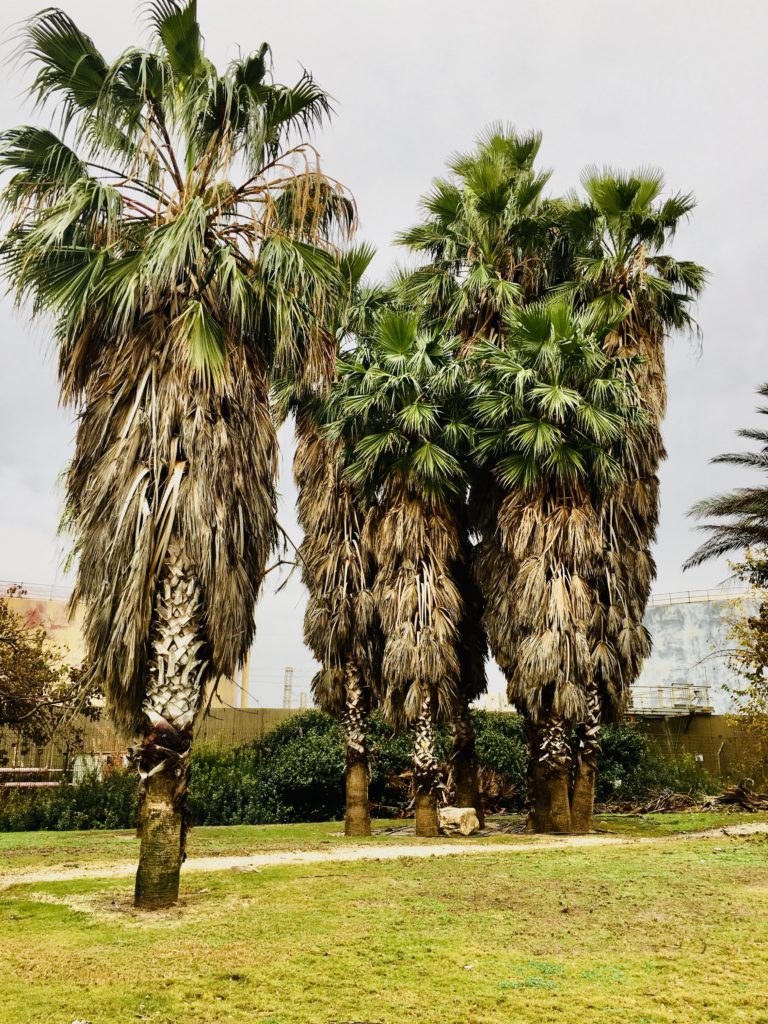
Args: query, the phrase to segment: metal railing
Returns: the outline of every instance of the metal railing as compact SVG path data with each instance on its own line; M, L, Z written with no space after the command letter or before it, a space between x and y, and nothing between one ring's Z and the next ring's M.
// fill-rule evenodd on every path
M733 600L749 594L749 588L745 586L735 586L733 587L704 590L678 591L664 594L652 595L649 601L649 607L728 600Z
M664 686L635 686L631 688L629 711L663 711L667 713L685 713L697 710L711 709L710 698L710 687L706 685L671 684Z

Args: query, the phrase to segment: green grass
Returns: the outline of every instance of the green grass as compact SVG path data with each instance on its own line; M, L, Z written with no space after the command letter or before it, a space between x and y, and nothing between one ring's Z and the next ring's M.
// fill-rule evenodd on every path
M768 940L768 839L754 838L662 841L653 845L509 853L493 844L487 854L437 859L285 866L254 871L186 875L181 906L163 914L139 915L131 909L128 880L99 880L17 886L0 895L0 1019L5 1024L37 1024L83 1020L98 1024L144 1021L154 1024L330 1024L334 1022L380 1022L384 1024L689 1024L767 1024L764 951ZM227 852L339 842L333 825L196 830L196 853ZM0 836L5 851L23 849L41 868L51 866L42 833ZM116 840L122 861L129 854L119 834L78 834L80 862L86 862L90 840L101 858ZM72 844L75 835L46 837ZM741 816L723 816L730 822L748 820Z
M595 826L598 831L639 837L648 836L657 837L750 823L768 821L768 813L714 812L654 814L632 816L628 815L611 814L599 815Z
M41 870L129 861L137 858L138 844L134 830L117 831L29 832L0 833L0 863L5 871ZM333 846L377 843L430 842L411 836L375 836L368 838L347 838L342 835L340 821L290 825L199 827L189 833L188 856L244 855L281 850L308 850L327 849ZM697 814L661 814L640 816L604 815L597 817L597 830L623 835L660 836L755 821L768 821L768 814L701 813ZM492 845L526 841L526 835L514 834L489 837L479 841ZM375 828L389 828L408 823L381 819L373 823Z

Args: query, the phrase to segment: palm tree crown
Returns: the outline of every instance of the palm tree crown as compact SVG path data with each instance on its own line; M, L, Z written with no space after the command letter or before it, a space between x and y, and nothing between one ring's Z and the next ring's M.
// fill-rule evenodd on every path
M712 517L721 521L701 524L698 529L708 534L707 540L685 562L685 568L696 566L708 560L747 548L762 548L768 545L768 486L751 486L738 489L700 501L690 509L689 515L697 519ZM749 440L760 442L762 447L756 452L726 453L711 459L712 463L729 465L765 471L768 467L768 431L757 429L739 429L737 435ZM763 397L768 397L768 385L763 385L757 392ZM760 407L758 412L768 416L768 408Z
M631 379L632 363L605 355L602 340L616 326L587 311L575 312L567 301L556 299L527 306L508 318L504 349L487 343L475 349L474 359L482 365L473 382L473 408L477 421L476 459L491 471L500 492L483 527L477 567L478 578L486 598L485 618L494 654L509 682L511 698L535 716L549 708L574 722L585 707L585 691L592 677L594 655L587 634L593 610L593 591L603 571L603 541L597 504L631 472L644 420Z
M205 635L199 646L200 681L232 673L253 638L253 606L275 535L274 496L275 438L268 405L269 366L312 366L311 329L334 285L333 239L350 230L354 208L340 188L320 175L313 149L301 138L328 114L329 100L307 72L292 88L273 83L267 44L219 72L205 55L194 1L156 0L148 6L154 41L149 49L129 49L111 64L63 11L51 8L30 19L21 48L36 72L32 90L40 106L58 104L60 133L28 125L3 133L0 164L8 176L2 203L11 223L2 245L2 269L21 303L30 298L34 314L50 316L56 329L61 395L81 411L76 452L67 477L67 519L80 560L74 599L84 602L89 656L119 720L130 729L138 727L146 681L154 597L171 547L197 582L200 604L193 618Z
M457 565L462 555L456 497L467 492L466 457L473 433L464 413L462 367L453 357L454 343L420 327L417 314L395 309L382 312L372 335L347 357L329 411L329 435L345 439L347 473L370 507L366 530L378 562L375 590L385 643L381 674L386 692L385 707L393 720L415 721L426 698L447 711L455 697L460 670L456 632L463 612L462 596L456 582Z
M548 284L547 256L556 243L555 204L541 196L550 176L533 168L542 140L538 133L522 134L505 125L493 125L478 138L475 152L454 157L449 164L450 177L435 179L431 191L422 200L425 220L397 237L399 242L429 261L426 265L403 276L399 284L406 298L424 303L435 318L461 337L463 350L469 348L476 339L500 334L502 316L513 306L538 293Z

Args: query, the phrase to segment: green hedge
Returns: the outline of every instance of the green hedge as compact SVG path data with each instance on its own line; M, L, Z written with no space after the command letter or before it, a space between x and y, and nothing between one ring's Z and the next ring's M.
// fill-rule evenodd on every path
M310 710L291 717L262 739L228 751L201 748L193 752L189 800L194 822L201 825L260 824L340 819L344 808L344 743L340 727L322 711ZM43 791L0 790L0 831L48 829L59 830L134 827L136 811L136 778L130 771L113 770L102 780L91 774L79 783ZM700 766L689 754L673 760L663 758L635 727L628 724L605 728L602 733L603 756L598 786L598 800L639 800L655 789L668 787L683 792L700 792L709 783ZM507 810L521 810L525 801L526 750L523 721L519 716L474 711L479 761L508 781L511 794ZM390 817L402 812L407 796L407 785L397 778L410 768L411 738L406 734L393 734L375 714L370 731L371 763L370 797L377 817ZM442 727L437 734L438 756L446 760L451 744L446 730Z
M676 792L697 795L717 787L691 753L681 753L673 757L664 755L653 741L649 740L630 722L603 728L600 739L602 752L598 777L596 799L599 804L618 800L639 802L660 789L670 789Z
M133 827L136 819L137 801L137 780L132 772L116 769L101 779L96 772L88 772L77 784L65 784L55 789L43 789L34 791L14 789L0 790L0 831L69 830L110 829Z

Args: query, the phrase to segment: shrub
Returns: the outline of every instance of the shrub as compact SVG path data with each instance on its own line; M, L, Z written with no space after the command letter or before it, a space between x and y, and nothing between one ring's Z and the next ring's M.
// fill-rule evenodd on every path
M603 727L600 735L601 753L596 796L598 803L620 800L641 801L655 790L666 789L693 795L701 794L714 785L701 765L692 754L684 753L673 756L667 754L630 722Z
M344 747L341 727L321 711L311 710L291 717L261 739L230 750L200 747L192 753L189 802L194 822L201 825L266 824L340 819L344 812ZM113 768L102 779L93 771L77 783L50 790L0 790L0 831L51 829L127 828L135 825L137 786L134 772ZM710 784L699 763L690 755L668 758L631 723L603 728L601 735L602 757L598 783L598 801L638 800L663 787L695 795ZM504 787L503 805L506 810L522 810L525 804L527 748L522 717L474 710L478 759ZM409 734L395 733L374 713L370 730L371 770L370 793L374 814L382 818L402 814L407 803L412 741ZM450 735L442 726L435 737L439 759L446 761L450 754Z
M33 791L21 789L0 789L0 831L14 831L48 829L60 831L68 830L107 829L129 828L135 825L137 805L137 779L134 771L112 768L101 777L95 770L87 772L81 780L74 784L64 784L57 788Z
M342 817L344 806L344 750L341 729L330 717L318 711L311 710L286 720L261 739L229 751L215 749L199 750L192 757L189 801L194 821L199 824L266 824L288 822L329 820Z

